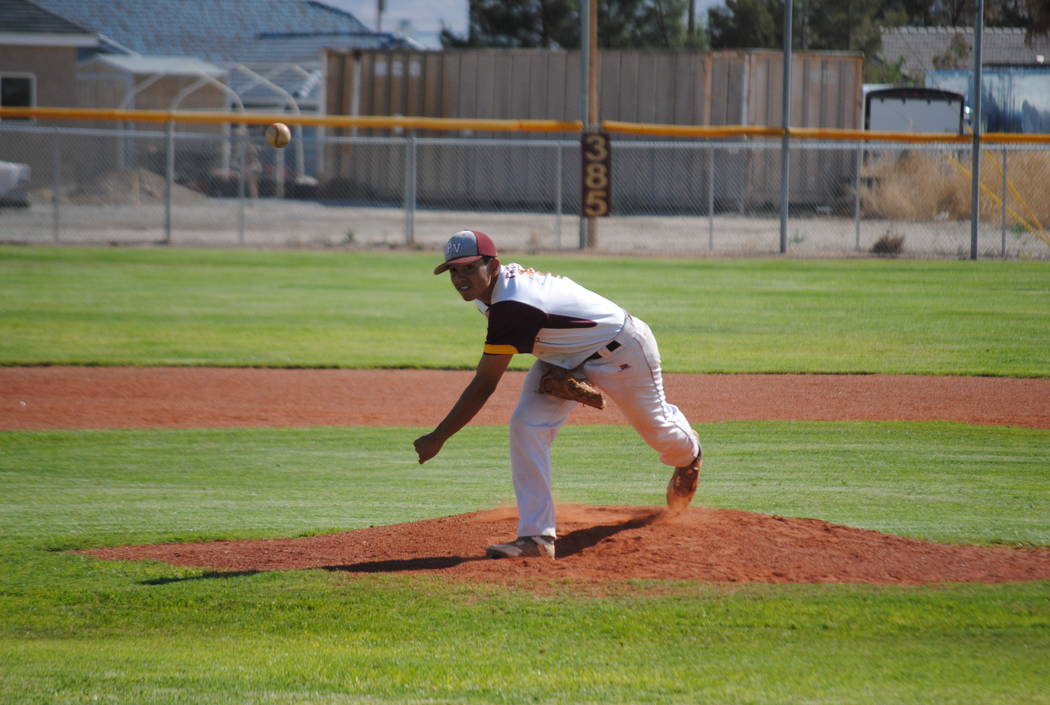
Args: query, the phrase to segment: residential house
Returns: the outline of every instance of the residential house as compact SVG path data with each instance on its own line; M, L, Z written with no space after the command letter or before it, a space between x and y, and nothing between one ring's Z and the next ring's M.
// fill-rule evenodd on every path
M1050 133L1050 35L1027 39L1023 28L993 28L984 29L981 45L982 65L982 130L999 132ZM900 27L884 30L882 37L884 58L891 63L901 61L904 74L914 81L928 87L951 91L965 95L968 107L973 105L974 63L974 29L965 27Z

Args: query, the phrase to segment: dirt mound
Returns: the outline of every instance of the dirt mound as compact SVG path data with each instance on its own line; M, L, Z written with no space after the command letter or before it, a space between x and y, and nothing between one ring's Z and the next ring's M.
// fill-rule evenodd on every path
M126 169L107 172L89 182L84 182L68 191L66 197L71 203L93 205L114 205L157 204L164 203L166 196L166 180L164 176L145 169ZM172 201L177 204L189 204L205 200L207 196L179 184L172 184Z
M559 507L558 559L484 559L484 546L514 537L516 512L508 508L304 538L188 543L105 548L85 552L106 560L154 560L221 571L245 572L317 568L354 574L378 573L437 574L450 578L510 584L568 579L600 582L642 579L717 582L918 584L949 582L1006 582L1050 579L1050 548L1031 549L946 545L893 536L815 520L694 507L671 519L657 507L597 507L569 505Z

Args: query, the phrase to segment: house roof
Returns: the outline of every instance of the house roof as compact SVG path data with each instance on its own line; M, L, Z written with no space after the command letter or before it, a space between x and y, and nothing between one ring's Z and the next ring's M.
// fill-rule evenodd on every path
M98 40L95 34L72 22L37 6L27 0L0 0L0 43L8 45L31 45L94 46Z
M965 47L965 54L959 61L973 63L974 27L899 27L883 29L881 37L883 58L892 64L904 57L903 67L905 74L917 79L924 77L927 72L941 67L935 66L934 59L946 55L952 48L953 40ZM1050 37L1036 37L1029 46L1025 41L1025 30L1021 28L993 28L985 28L982 38L982 65L1006 64L1011 65L1031 65L1050 64Z
M321 95L324 51L329 48L337 49L413 47L414 43L396 34L372 32L350 13L316 0L125 0L32 0L33 4L67 22L87 28L98 34L102 50L116 53L195 58L231 69L230 84L248 105L281 107L286 101L283 91L296 97L305 108L316 106ZM279 85L278 91L250 75L245 77L230 67L241 65ZM297 66L296 71L283 71L272 67Z
M259 55L257 43L261 37L278 35L292 28L303 33L339 33L347 35L365 35L368 29L350 13L310 0L155 0L32 0L36 5L71 22L91 29L130 51L145 54L193 56L213 62L244 61L249 54ZM270 58L274 60L289 60L275 47L278 53Z

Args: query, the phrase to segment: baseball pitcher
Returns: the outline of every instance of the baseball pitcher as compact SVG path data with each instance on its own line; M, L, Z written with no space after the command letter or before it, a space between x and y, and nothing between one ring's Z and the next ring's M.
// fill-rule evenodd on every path
M488 320L486 340L475 374L444 419L430 432L413 442L421 464L434 457L446 442L477 414L497 387L514 354L527 352L538 358L528 372L510 424L510 458L519 519L516 540L487 547L489 557L541 556L555 558L555 506L551 486L551 448L556 434L578 402L602 408L605 394L617 405L647 444L659 453L661 462L675 468L667 489L668 511L678 514L689 504L697 488L703 451L698 436L680 410L665 399L658 346L649 327L616 304L564 277L500 261L493 241L481 231L464 230L452 235L445 247L443 261L433 273L449 272L453 287L465 301L473 301Z

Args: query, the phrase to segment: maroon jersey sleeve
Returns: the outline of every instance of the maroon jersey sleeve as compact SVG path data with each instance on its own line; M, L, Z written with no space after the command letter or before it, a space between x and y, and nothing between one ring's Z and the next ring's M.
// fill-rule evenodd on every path
M485 353L500 354L527 353L532 351L533 344L546 318L546 314L541 310L527 304L515 301L496 302L489 310L488 327L484 350Z
M484 352L494 354L530 353L541 328L584 328L597 326L595 321L547 313L533 306L517 301L510 300L495 303L488 310L488 328Z

